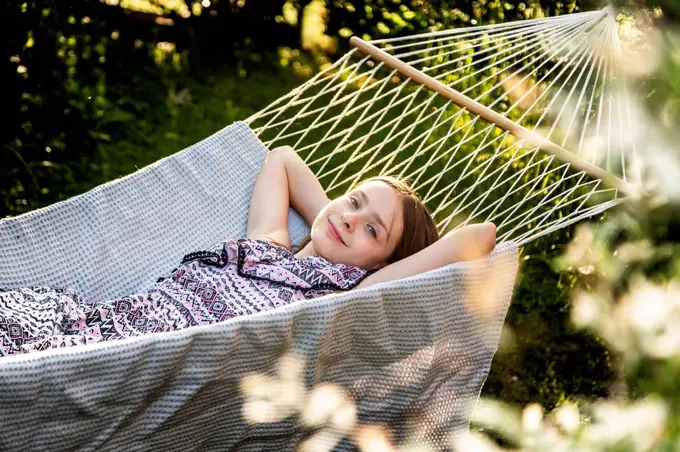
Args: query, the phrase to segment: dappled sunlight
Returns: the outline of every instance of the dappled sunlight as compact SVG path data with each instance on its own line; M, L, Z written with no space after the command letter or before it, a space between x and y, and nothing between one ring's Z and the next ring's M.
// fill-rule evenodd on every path
M504 302L503 294L507 289L496 284L498 276L494 271L494 265L486 261L483 265L481 261L478 266L474 267L470 270L469 279L464 298L467 308L484 327L490 330L498 321L507 308ZM480 340L489 340L494 342L491 346L495 346L495 339L490 339L487 335L483 335ZM462 261L469 260L468 256L464 256Z
M629 76L638 78L650 76L658 70L664 57L664 46L663 37L660 30L648 24L648 21L645 16L646 12L639 11L633 15L621 15L619 18L619 32L622 48L622 52L624 60L623 69Z
M106 4L113 6L119 6L123 8L135 11L158 14L161 15L172 12L177 14L183 18L188 18L191 14L186 1L182 0L106 0ZM193 4L197 4L200 6L199 1Z
M326 16L328 12L322 0L313 0L303 9L303 15L304 19L303 23L301 44L303 49L312 51L330 53L335 53L337 46L337 40L338 39L326 34Z
M509 98L511 102L516 103L523 109L527 109L533 105L540 99L545 88L543 84L536 86L536 82L535 78L520 77L520 75L505 75L504 73L501 77L502 82L502 86L506 94Z

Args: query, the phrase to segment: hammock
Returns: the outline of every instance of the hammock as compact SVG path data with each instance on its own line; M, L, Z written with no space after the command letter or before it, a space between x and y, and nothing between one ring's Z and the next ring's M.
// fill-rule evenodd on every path
M251 373L275 374L278 359L292 351L304 357L303 383L308 387L332 381L345 387L356 405L359 423L387 425L401 442L406 439L438 449L461 440L492 361L512 291L517 265L517 246L621 202L620 194L632 192L625 159L617 151L613 111L626 112L625 96L612 88L617 76L613 54L585 49L590 37L614 45L616 25L606 11L450 31L367 43L352 41L372 57L353 51L305 84L242 123L236 123L184 151L82 195L21 216L0 221L0 288L42 285L74 287L85 299L106 299L141 291L177 264L184 254L245 233L249 195L268 148L280 144L294 145L333 196L356 180L375 174L409 175L432 209L442 231L484 218L497 222L500 243L488 258L449 266L414 277L300 303L219 324L110 343L4 358L0 363L0 449L5 450L118 450L122 448L208 450L290 450L310 436L310 431L292 415L274 422L249 425L242 411L245 399L238 382ZM588 157L565 150L575 136L581 145L591 137L606 137L605 156ZM520 75L538 79L510 104L507 80L523 83ZM329 448L351 450L346 431L336 429L325 437ZM293 242L300 240L308 228L292 210L289 225ZM538 134L547 117L553 120L548 133ZM528 129L501 118L532 122ZM570 125L554 142L562 122ZM485 107L467 96L483 101L494 100ZM577 105L567 113L558 105ZM493 119L508 130L484 122ZM537 107L542 112L537 120L531 113ZM504 103L500 114L489 110Z

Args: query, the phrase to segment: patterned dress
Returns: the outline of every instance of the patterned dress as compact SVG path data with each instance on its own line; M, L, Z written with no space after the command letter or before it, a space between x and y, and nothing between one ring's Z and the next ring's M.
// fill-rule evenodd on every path
M167 276L160 278L148 292L100 302L86 303L72 289L40 287L23 288L16 290L0 289L0 356L123 339L151 333L178 330L192 326L218 323L234 317L268 310L304 299L309 299L354 287L370 272L356 267L332 263L319 256L297 258L286 248L263 240L233 239L220 244L209 250L192 253L184 257L182 263Z

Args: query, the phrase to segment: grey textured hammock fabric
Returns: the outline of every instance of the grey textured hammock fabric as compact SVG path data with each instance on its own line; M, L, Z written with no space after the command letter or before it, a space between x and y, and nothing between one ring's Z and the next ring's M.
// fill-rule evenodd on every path
M467 431L470 416L489 370L514 285L518 261L516 245L504 242L486 259L447 266L415 277L307 301L223 323L115 342L3 358L0 362L0 450L291 450L308 434L292 415L278 422L249 425L241 414L244 398L238 387L242 377L251 373L273 374L279 359L291 350L305 358L304 381L307 388L326 382L342 384L356 403L359 423L387 425L402 441L407 434L422 444L441 450ZM174 267L184 254L245 233L249 196L267 150L244 123L235 123L192 147L119 180L110 182L69 200L21 216L0 221L0 287L15 288L34 285L71 286L86 299L97 301L140 291ZM294 242L306 233L306 225L293 213L289 224ZM336 445L334 450L351 450L347 437Z

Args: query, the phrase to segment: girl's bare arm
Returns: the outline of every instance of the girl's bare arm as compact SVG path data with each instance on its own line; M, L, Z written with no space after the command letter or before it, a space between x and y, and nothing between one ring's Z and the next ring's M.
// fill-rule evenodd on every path
M359 284L358 288L366 287L375 284L409 277L457 262L477 259L485 256L491 252L495 246L496 236L496 229L494 223L482 223L463 227L447 234L428 247L413 255L387 266L368 276Z
M288 230L288 211L290 207L300 214L305 221L311 225L317 214L329 201L322 187L313 173L290 146L283 146L271 150L256 180L251 199L248 217L247 238L272 240L290 248L290 240Z

